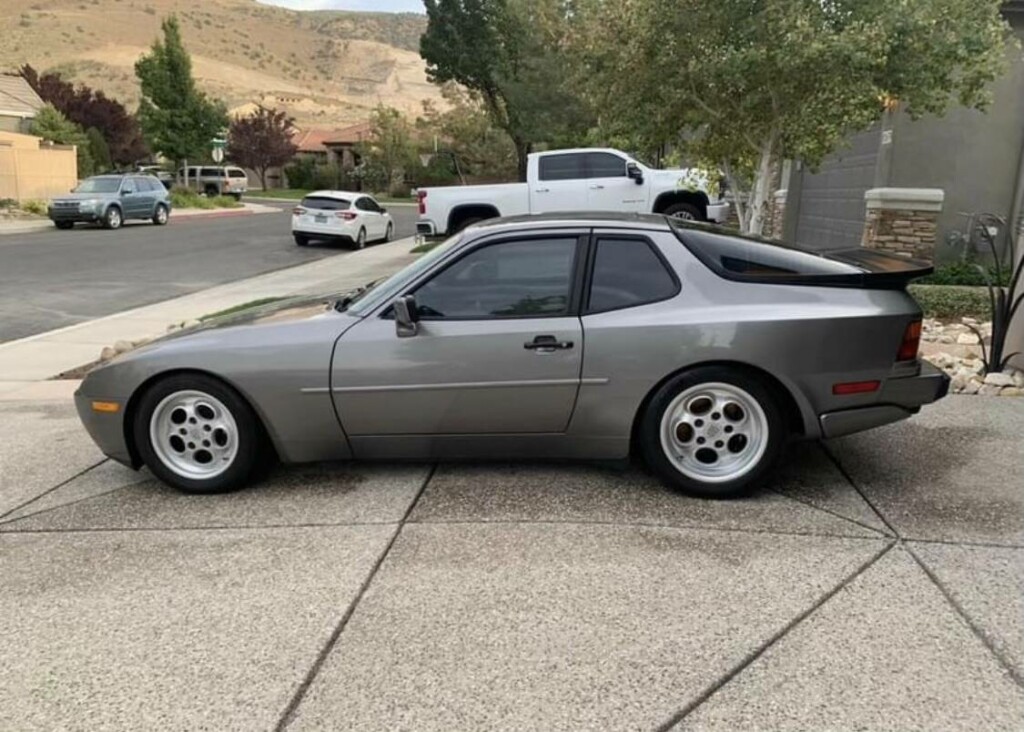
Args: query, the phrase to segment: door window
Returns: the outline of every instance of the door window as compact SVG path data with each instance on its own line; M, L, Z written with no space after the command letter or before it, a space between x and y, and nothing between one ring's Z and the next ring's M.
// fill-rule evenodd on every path
M584 154L573 153L558 155L546 155L541 157L539 161L539 178L546 181L580 179L585 178L584 165L585 158Z
M133 180L129 178L125 178L123 182L121 188L121 192L124 193L130 194L134 193L136 189Z
M651 303L670 298L680 291L678 282L648 240L640 238L627 238L601 237L597 242L587 312L596 313Z
M373 199L368 197L365 197L359 200L363 205L363 209L368 211L375 212L379 213L381 209L377 203Z
M373 211L375 210L368 198L360 198L356 200L355 205L356 208L363 211Z
M587 154L588 178L599 178L622 177L626 177L626 161L622 158L611 153L601 152L592 152Z
M567 237L502 242L477 249L449 266L417 290L415 294L420 317L424 319L478 319L562 316L569 312L577 239Z

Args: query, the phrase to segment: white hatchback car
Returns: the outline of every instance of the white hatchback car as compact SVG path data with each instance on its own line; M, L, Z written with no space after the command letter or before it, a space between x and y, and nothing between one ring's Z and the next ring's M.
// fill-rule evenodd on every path
M394 231L393 220L385 208L381 207L373 197L362 193L341 191L323 190L309 193L293 210L291 227L295 243L303 247L313 240L344 241L357 249L363 249L368 241L390 241Z

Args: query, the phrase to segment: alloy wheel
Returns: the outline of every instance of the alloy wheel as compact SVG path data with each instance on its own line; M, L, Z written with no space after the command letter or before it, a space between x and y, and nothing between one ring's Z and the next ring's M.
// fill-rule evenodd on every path
M202 391L186 390L172 393L163 399L153 411L149 426L150 440L154 451L163 465L180 477L191 479L209 479L219 475L231 467L239 448L239 431L235 420L229 409L218 399Z

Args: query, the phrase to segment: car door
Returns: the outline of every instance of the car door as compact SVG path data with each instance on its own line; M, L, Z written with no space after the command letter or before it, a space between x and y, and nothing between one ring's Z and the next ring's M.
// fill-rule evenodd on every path
M609 152L587 152L586 162L587 168L587 209L599 211L645 211L647 201L646 186L628 177L626 171L627 160L622 156Z
M538 160L537 180L533 181L529 192L531 213L579 211L585 210L587 206L587 185L585 167L585 153L542 154Z
M576 306L583 237L577 232L486 240L413 287L419 320L417 335L399 338L388 305L378 314L369 315L346 332L337 345L332 366L332 392L342 424L348 436L526 434L565 432L578 391L582 356L581 329Z
M370 240L374 240L384 237L384 231L383 216L381 213L380 208L373 199L368 196L363 196L356 201L356 205L360 212L360 218L366 227L367 237Z
M142 176L134 178L136 186L136 194L139 199L138 217L150 218L153 215L157 198L157 192L156 188L160 183L151 178Z
M140 207L140 198L135 179L131 177L126 177L122 179L120 190L120 204L123 219L131 219L139 217Z

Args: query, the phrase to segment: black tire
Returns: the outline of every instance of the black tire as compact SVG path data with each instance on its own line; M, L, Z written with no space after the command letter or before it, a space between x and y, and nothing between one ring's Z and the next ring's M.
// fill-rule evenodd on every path
M204 189L204 194L208 197L215 197L220 195L219 189L215 186L211 185L207 185Z
M233 193L232 196L236 202L240 202L242 198L242 194L240 193Z
M121 228L123 224L123 214L119 207L115 206L111 206L107 208L102 219L102 226L107 229L114 230Z
M167 377L150 386L142 396L134 415L133 434L135 444L144 463L160 480L185 493L209 494L227 492L244 487L272 461L273 451L266 439L258 418L243 398L218 379L202 374L188 374ZM211 396L220 401L231 413L237 427L237 450L229 468L209 479L195 479L182 476L164 463L153 446L150 435L150 424L154 411L165 398L179 391L197 391Z
M308 246L310 239L306 236L301 234L295 233L293 236L296 246Z
M358 233L356 239L352 240L351 248L355 250L360 250L365 248L366 244L366 234L365 229L361 228Z
M386 229L385 236L383 242L391 242L393 235L393 224L389 223Z
M678 203L670 206L663 211L665 215L678 218L685 220L689 220L701 222L706 220L697 206L687 203Z
M54 223L56 228L62 230L68 230L73 228L75 222L69 221L56 221Z
M689 495L708 498L734 498L749 494L763 485L780 458L788 438L787 422L778 399L762 379L755 374L736 368L707 366L695 368L669 379L653 396L643 414L638 437L643 455L649 467L669 487ZM761 410L766 429L760 429L765 436L763 452L759 454L742 431L751 427L732 427L726 416L717 411L708 412L708 420L695 420L704 423L698 430L686 428L687 442L694 439L694 455L687 459L691 471L699 472L710 469L697 453L716 454L712 465L718 461L719 452L726 460L743 458L742 449L751 449L748 464L737 477L718 482L683 472L668 456L662 441L662 420L677 398L688 390L695 389L690 405L700 400L700 391L694 388L714 383L736 387L754 400ZM727 426L733 438L742 438L741 450L733 451L734 444L724 431ZM761 415L751 414L744 417L754 423L761 423ZM678 430L672 430L670 440L678 439Z
M153 224L159 226L166 225L169 220L169 213L167 207L162 204L158 204L155 209L152 221Z

